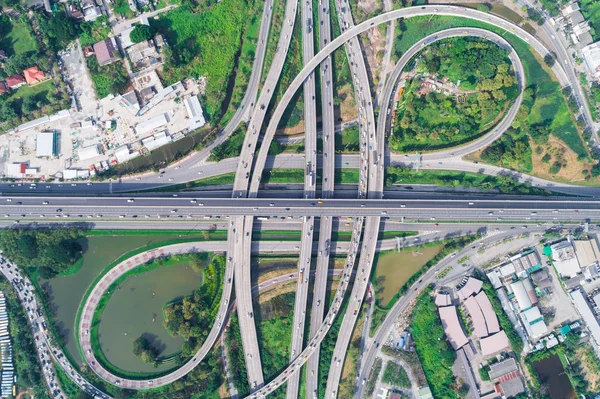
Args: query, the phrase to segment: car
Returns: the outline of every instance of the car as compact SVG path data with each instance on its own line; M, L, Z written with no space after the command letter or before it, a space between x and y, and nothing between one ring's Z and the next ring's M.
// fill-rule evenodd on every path
M132 203L136 201L133 199L128 199L127 201L128 203Z
M12 199L11 198L7 198L6 201L8 202L12 202Z
M47 205L50 203L47 201L43 201L43 205Z

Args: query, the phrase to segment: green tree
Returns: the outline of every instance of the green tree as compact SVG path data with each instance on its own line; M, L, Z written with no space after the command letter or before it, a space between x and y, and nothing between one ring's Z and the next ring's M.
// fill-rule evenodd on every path
M136 24L130 34L130 40L134 43L138 43L149 40L153 35L152 29L148 25L140 24Z
M477 9L478 10L483 12L487 12L491 11L491 6L486 3L481 3L483 4L478 4Z
M544 61L549 67L553 67L555 63L555 58L553 54L549 53L544 56Z

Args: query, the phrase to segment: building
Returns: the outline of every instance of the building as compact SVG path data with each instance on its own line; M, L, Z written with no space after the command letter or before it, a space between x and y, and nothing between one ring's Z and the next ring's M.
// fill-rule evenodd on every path
M23 74L28 85L31 86L38 84L48 79L45 75L43 71L39 70L37 66L33 66L23 71Z
M203 116L203 111L197 96L192 96L185 98L184 103L188 114L189 120L189 129L194 130L201 127L205 125L206 122Z
M68 9L69 14L71 18L78 19L83 19L84 17L84 15L81 10L78 9L76 5L72 4L71 4Z
M538 338L546 334L548 330L540 311L538 307L535 306L523 312L519 315L529 337L534 338L532 339Z
M120 147L116 150L114 154L116 158L119 163L127 162L127 161L140 155L139 151L135 151L131 152L130 151L127 145L125 145Z
M503 330L497 333L484 338L480 339L481 354L484 356L488 356L493 355L505 350L510 347L507 335Z
M500 331L500 327L498 319L490 301L486 294L482 291L474 297L484 317L488 333L492 334L496 333Z
M142 140L142 144L150 151L160 147L172 141L172 137L168 135L164 131L160 133Z
M576 0L566 5L561 9L561 13L564 17L568 17L572 13L580 10L579 5Z
M584 268L591 265L597 265L600 260L600 250L597 243L596 239L592 239L585 240L578 240L572 241L575 247L575 251L579 265Z
M101 17L102 13L100 9L93 0L82 0L81 5L85 21L86 21L90 22L96 20L100 15Z
M550 246L552 253L552 259L555 267L559 274L564 277L573 277L581 271L580 266L570 241L568 240L564 240Z
M134 90L132 90L120 96L119 104L128 109L135 115L140 109L140 107L137 96Z
M580 49L584 47L593 43L593 38L589 32L591 28L590 29L589 23L585 21L575 25L572 29L573 33L572 33L571 37L573 41L577 46Z
M474 334L479 338L483 338L488 336L488 332L484 316L475 299L476 298L472 296L467 298L464 302L464 304L470 317L473 329Z
M19 178L17 179L29 177L37 174L38 172L37 168L28 168L26 163L13 163L11 164L7 164L6 167L5 177L14 178Z
M139 123L135 126L135 130L136 136L141 137L145 137L149 133L156 131L160 127L164 126L168 123L167 114L161 114L152 118L151 118Z
M591 74L597 78L600 78L600 42L596 42L586 46L581 49L581 55L584 60L586 67Z
M520 310L522 311L526 310L532 306L537 302L537 297L531 283L528 279L523 279L510 284L510 289L516 300Z
M515 273L520 277L524 277L525 273L529 274L541 267L541 260L539 256L535 250L530 250L521 254L511 257L510 259L515 269Z
M98 145L93 145L79 149L78 153L79 157L80 160L84 161L89 159L94 158L100 155L100 153L98 149Z
M87 45L83 47L84 55L86 58L90 56L94 55L94 51L92 46L91 45Z
M490 369L488 373L489 376L492 381L496 380L502 376L515 371L518 371L518 367L516 362L514 358L508 358L504 360L490 365Z
M451 298L449 294L438 292L435 297L435 302L436 306L440 307L441 306L447 306L451 305Z
M468 339L464 333L459 321L457 313L456 306L447 306L438 308L441 321L447 338L454 350L457 350L468 343Z
M155 64L161 60L158 57L158 53L156 49L152 40L147 40L131 45L127 50L130 59L133 64L140 68L146 67Z
M421 387L418 392L419 394L419 398L422 399L433 399L433 396L431 391L429 387L427 386L423 386L425 387Z
M56 157L58 152L58 134L55 132L42 132L37 134L36 141L36 157Z
M114 43L112 38L109 38L94 44L93 49L97 59L99 65L106 65L116 61L119 59L115 57L116 47Z
M457 293L460 299L464 300L468 297L472 295L476 294L482 289L483 282L479 280L472 277L469 277L463 287L459 289Z
M7 87L12 90L15 90L22 86L26 84L25 80L24 79L21 75L16 74L9 77L5 78L5 82Z
M519 394L525 391L525 386L522 379L520 374L518 371L514 371L503 376L499 378L496 387L505 398L515 397Z
M570 294L574 304L585 323L592 337L597 345L600 345L600 325L597 319L593 313L583 293L579 290L573 290Z

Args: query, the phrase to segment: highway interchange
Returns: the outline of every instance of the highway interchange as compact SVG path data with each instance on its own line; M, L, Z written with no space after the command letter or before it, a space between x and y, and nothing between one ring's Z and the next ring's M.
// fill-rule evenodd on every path
M235 180L229 198L207 196L203 193L181 195L81 196L85 193L113 193L113 184L96 184L88 186L55 185L27 190L22 186L3 186L2 223L76 221L102 226L119 226L122 221L147 226L194 224L193 230L211 224L228 231L228 242L208 244L226 251L227 261L223 293L216 321L198 353L178 370L156 379L128 380L111 374L96 363L86 331L97 301L107 286L118 277L117 270L105 276L106 280L91 288L78 331L86 361L101 378L114 385L136 389L148 389L171 383L189 372L211 349L220 335L234 288L250 389L253 397L262 397L287 382L287 398L297 398L300 369L307 362L307 395L317 392L319 346L337 316L343 317L327 377L326 398L337 396L343 363L358 312L366 292L376 251L394 246L392 241L378 241L379 230L394 223L413 222L418 230L425 222L431 229L448 231L467 230L452 224L456 222L497 225L498 234L483 239L488 241L517 234L518 229L544 230L548 223L578 223L598 220L600 203L594 199L554 197L523 197L422 193L395 193L384 198L384 165L409 163L400 155L386 156L385 142L386 120L398 78L405 64L429 41L464 35L484 37L510 50L510 45L500 36L480 29L464 28L439 32L421 40L403 56L383 87L379 117L376 123L369 81L358 35L379 24L420 15L445 15L465 17L489 23L517 34L542 56L550 52L538 39L502 18L470 9L443 5L405 8L384 13L355 26L346 0L335 2L341 36L331 38L329 5L319 6L319 52L314 57L312 4L288 0L276 53L257 99L273 3L266 1L253 71L243 104L216 140L220 144L235 130L244 117L250 116L240 157L215 165L205 164L206 150L185 159L166 173L179 183L236 169ZM290 366L266 383L263 374L253 314L250 258L257 250L299 252ZM301 198L259 198L261 178L267 165L275 165L279 161L269 158L268 151L283 113L300 86L304 87L305 156L279 157L280 162L306 170ZM331 53L343 44L349 61L359 114L360 155L335 157ZM484 167L466 163L460 157L492 143L510 126L522 99L520 95L505 117L489 134L460 148L423 155L419 161L437 167L460 170ZM299 5L301 9L304 67L287 89L266 121L292 37ZM301 231L301 243L256 243L251 240L256 227L255 218L267 219ZM329 255L337 250L348 253L340 282L330 309L324 307ZM360 174L355 199L334 198L335 169L343 166L359 168ZM580 98L581 89L568 60L563 58L564 48L558 43L559 62L552 68L562 85L574 85ZM323 151L319 155L316 146L316 100L315 71L320 65L321 111L323 130ZM397 313L419 289L436 278L431 270L407 296L401 299L385 321L376 338L378 342ZM155 173L115 184L117 191L142 186L150 188L159 186ZM309 339L303 337L311 270L316 267ZM538 184L560 192L596 195L597 189L583 189L536 180ZM340 228L345 219L353 234L348 243L331 243L333 227ZM512 49L509 54L521 88L525 86L523 67ZM361 379L367 373L377 351L371 345L361 367ZM323 182L318 195L314 175L318 166L323 166ZM346 314L337 315L346 296L348 302ZM350 293L346 295L352 273L356 275ZM313 233L320 231L318 242L313 242ZM500 172L486 165L491 174ZM264 127L262 143L258 145Z

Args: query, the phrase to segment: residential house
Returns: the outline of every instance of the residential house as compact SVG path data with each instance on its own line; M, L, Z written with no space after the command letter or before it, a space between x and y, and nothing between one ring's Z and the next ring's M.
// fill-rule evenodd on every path
M102 15L102 13L100 9L97 5L93 0L84 0L80 3L82 8L85 21L91 22L95 20Z
M42 82L49 79L45 75L43 71L39 70L37 66L33 66L23 71L23 74L27 83L29 86L33 86Z
M12 90L15 90L22 86L26 83L24 78L20 75L16 74L6 78L5 81L7 87Z
M84 15L83 12L75 5L73 4L69 6L68 11L68 12L71 17L71 18L78 19L84 19Z
M160 62L160 58L152 40L148 40L137 43L131 46L126 50L132 63L138 68L145 68L156 63Z
M109 38L94 44L93 49L96 56L97 60L100 65L106 65L116 61L118 59L115 55L117 50L112 38Z

